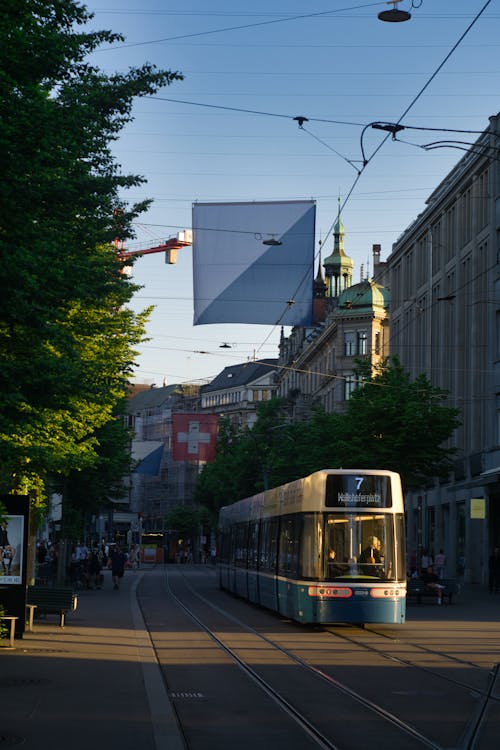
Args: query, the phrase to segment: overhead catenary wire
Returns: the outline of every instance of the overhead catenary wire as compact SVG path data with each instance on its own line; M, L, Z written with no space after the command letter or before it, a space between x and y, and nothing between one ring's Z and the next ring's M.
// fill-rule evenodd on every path
M351 203L354 200L356 200L356 195L358 195L359 191L359 184L356 189L349 199ZM362 124L360 123L357 125L359 126ZM310 192L310 190L308 190L308 195ZM379 170L377 168L377 174ZM423 157L422 160L423 161L424 161ZM329 147L327 146L326 146L327 148ZM335 146L335 141L334 144ZM236 36L238 36L237 34ZM265 107L264 109L266 109ZM346 109L345 111L347 111ZM327 138L326 140L328 140Z
M150 44L157 44L174 41L223 33L229 31L235 31L258 27L280 24L310 18L318 18L330 16L349 11L378 6L382 3L376 2L374 3L369 3L332 10L306 13L237 25L215 29L194 32L157 39L125 44L113 45L101 49L101 51L130 48L140 46L146 46Z
M466 29L452 47L445 57L411 101L395 124L399 126L404 118L414 106L461 43L490 4L492 0L488 0L478 12ZM391 136L388 132L368 158L363 158L363 163L357 174L342 203L339 207L338 216L340 216L366 168L371 162ZM332 232L337 220L337 218L331 225L323 241L324 244ZM280 325L287 308L285 308L280 318L275 324L275 328ZM266 344L272 333L272 331L266 338L263 343ZM297 288L297 291L304 282L304 277ZM319 250L314 259L315 263L319 254Z

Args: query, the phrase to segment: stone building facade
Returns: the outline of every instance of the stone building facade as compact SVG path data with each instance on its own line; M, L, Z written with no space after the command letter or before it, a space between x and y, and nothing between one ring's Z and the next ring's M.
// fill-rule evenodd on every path
M178 506L191 504L198 471L197 465L187 461L174 461L172 457L173 425L173 416L176 412L189 413L198 410L199 386L193 385L171 385L143 390L128 400L127 407L128 421L133 434L132 447L132 457L137 464L129 479L129 506L131 511L140 513L143 518L143 531L163 531L165 527L165 519L169 511Z
M413 378L425 372L433 385L450 391L449 404L460 409L462 425L457 431L451 444L456 450L454 469L445 481L436 481L423 492L407 494L408 544L413 552L427 549L435 555L442 547L447 557L447 574L464 574L466 581L481 583L486 582L488 557L492 547L500 544L500 272L499 260L500 242L500 116L490 117L490 125L428 198L426 208L396 242L387 261L388 280L391 292L390 351L398 356Z
M289 401L291 420L308 418L314 404L322 405L327 412L342 411L357 384L356 359L367 357L375 365L389 354L389 292L383 285L385 264L380 264L380 245L373 246L373 262L374 278L366 278L356 284L352 283L354 263L344 250L345 231L339 216L334 228L334 252L323 261L324 277L320 263L314 289L315 325L309 328L294 328L289 337L281 336L279 355L279 395Z

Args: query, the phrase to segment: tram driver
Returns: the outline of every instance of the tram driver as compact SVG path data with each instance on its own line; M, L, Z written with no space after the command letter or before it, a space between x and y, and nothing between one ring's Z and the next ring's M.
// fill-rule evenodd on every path
M367 541L367 545L360 554L358 562L363 565L363 570L367 575L381 576L382 572L382 565L383 561L381 551L381 543L379 538L375 536L370 536Z

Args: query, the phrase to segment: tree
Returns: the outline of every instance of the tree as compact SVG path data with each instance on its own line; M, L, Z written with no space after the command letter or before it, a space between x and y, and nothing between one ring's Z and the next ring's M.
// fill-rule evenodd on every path
M26 484L26 478L104 469L103 435L115 419L135 358L134 346L142 340L148 311L136 316L126 306L136 288L123 273L112 240L133 236L133 221L147 206L148 202L127 206L122 197L123 190L144 182L140 176L121 174L110 149L123 126L132 119L132 107L135 97L151 94L183 76L148 65L107 76L85 60L100 45L124 41L118 33L81 30L92 16L74 0L4 0L0 23L0 291L0 482L6 491Z
M249 481L252 489L248 494L252 494L254 490L255 472L254 462L248 455L249 446L242 430L238 429L227 419L221 418L219 422L219 429L215 460L210 463L205 464L197 482L194 494L194 500L208 509L211 513L215 522L220 507L231 503L245 496L245 488L249 486Z
M206 508L202 508L182 505L171 509L167 516L166 520L168 527L174 530L182 537L188 537L197 535L200 525L208 524L210 521L210 516Z
M413 382L396 356L384 362L372 373L369 363L359 361L358 366L363 385L354 392L347 405L341 438L338 442L340 458L362 468L370 466L389 468L400 473L405 489L417 489L424 486L433 478L445 476L450 470L455 449L448 444L455 429L460 425L459 410L445 404L449 394L446 390L432 386L426 375L421 373Z
M284 399L275 399L258 405L256 424L251 428L237 429L227 418L220 421L215 461L205 465L199 477L195 491L195 500L211 510L215 516L221 507L280 483L283 472L278 472L283 452L282 446L288 439L289 425L285 423L286 405Z
M75 470L70 471L62 480L59 488L64 497L65 515L63 519L65 527L71 509L73 517L77 514L81 526L86 514L97 514L101 509L110 507L113 500L122 500L126 491L123 484L123 477L129 474L131 469L131 458L129 448L132 436L126 427L122 416L125 408L119 408L114 419L107 422L96 432L97 445L96 450L97 457L92 465L79 471Z
M204 466L195 492L199 502L208 505L215 513L221 507L262 490L264 486L275 487L322 469L333 468L381 468L400 472L405 489L416 489L425 485L435 477L444 475L449 471L454 450L446 445L459 424L457 409L444 405L449 393L432 386L424 374L412 381L395 356L372 372L370 363L359 361L358 366L362 385L354 392L343 413L328 413L317 407L309 421L286 424L285 402L279 399L264 404L258 411L257 422L251 430L230 433L223 431L217 450L215 463Z

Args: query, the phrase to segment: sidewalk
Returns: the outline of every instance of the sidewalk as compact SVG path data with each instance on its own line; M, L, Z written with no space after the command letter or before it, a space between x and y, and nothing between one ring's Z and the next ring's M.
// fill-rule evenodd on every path
M105 572L105 582L103 590L79 592L78 610L67 615L66 628L60 629L57 616L35 620L34 631L15 641L15 649L0 648L0 746L7 747L23 744L28 750L55 750L67 745L73 750L138 750L183 750L175 718L136 599L135 590L143 576L155 577L153 589L160 591L165 569L159 568L126 572L120 591L113 591L109 570ZM465 585L452 604L439 607L432 601L407 606L407 623L434 622L451 630L463 627L463 623L500 622L500 596L490 595L485 587Z
M65 746L73 750L104 749L136 750L140 747L146 750L181 750L184 746L180 740L176 722L142 617L134 592L143 575L155 575L155 570L126 571L120 591L113 591L109 570L105 572L105 582L102 590L78 592L78 610L67 615L65 629L59 628L58 617L53 615L35 620L34 631L15 641L15 649L0 648L0 745L7 747L23 744L27 749L52 750Z
M454 595L451 606L445 603L440 607L430 598L423 599L420 605L413 600L407 603L406 617L407 621L440 620L446 621L475 622L500 622L500 595L489 594L488 587L477 584L461 584L460 593Z

